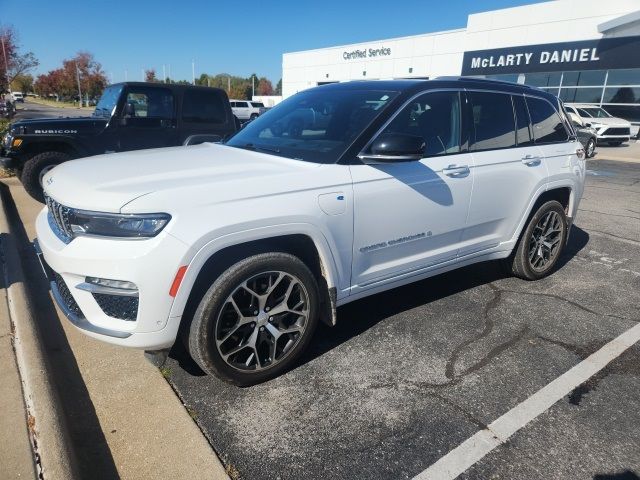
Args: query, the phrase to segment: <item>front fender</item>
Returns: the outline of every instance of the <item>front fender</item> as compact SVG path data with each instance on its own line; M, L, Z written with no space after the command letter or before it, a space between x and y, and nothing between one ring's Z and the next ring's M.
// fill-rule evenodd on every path
M340 283L340 277L338 265L326 236L314 224L304 223L288 223L255 228L223 235L209 241L194 254L190 252L186 255L184 261L181 265L187 265L187 270L173 304L170 315L172 317L182 315L198 275L209 258L225 248L244 243L274 238L289 235L305 235L312 240L319 255L322 271L330 291L337 288Z

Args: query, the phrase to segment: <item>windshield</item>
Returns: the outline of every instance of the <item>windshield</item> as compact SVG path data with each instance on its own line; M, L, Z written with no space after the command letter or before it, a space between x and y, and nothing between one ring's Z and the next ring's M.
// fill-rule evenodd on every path
M264 104L260 102L251 102L251 105L256 108L263 108L264 106Z
M300 93L288 98L253 121L233 136L226 144L233 147L261 151L294 159L318 163L335 163L357 137L383 110L398 93L389 91L355 91L312 89Z
M115 85L106 88L103 93L94 111L93 116L104 117L111 117L113 114L124 85Z
M596 118L609 118L612 116L602 108L594 107L590 107L588 108L584 108L579 110L586 112L589 117Z

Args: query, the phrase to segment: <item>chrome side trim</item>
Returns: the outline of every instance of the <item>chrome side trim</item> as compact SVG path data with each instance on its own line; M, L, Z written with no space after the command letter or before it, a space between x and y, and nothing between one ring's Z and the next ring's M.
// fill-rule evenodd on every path
M93 325L86 318L78 316L68 309L61 296L58 288L56 282L51 282L50 286L53 297L56 303L70 322L79 329L102 335L123 339L131 336L132 333L113 330Z
M77 285L76 288L85 291L92 293L111 295L125 296L130 297L138 297L139 293L137 289L136 290L130 289L124 289L93 284L88 282L84 282Z

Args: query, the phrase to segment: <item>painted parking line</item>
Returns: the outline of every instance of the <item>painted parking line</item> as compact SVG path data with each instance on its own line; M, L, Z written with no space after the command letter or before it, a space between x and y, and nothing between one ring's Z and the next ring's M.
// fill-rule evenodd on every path
M513 408L483 429L465 441L415 477L414 480L441 480L454 479L483 458L498 446L506 442L511 436L548 409L598 372L640 340L640 323L639 323L602 347L590 356Z

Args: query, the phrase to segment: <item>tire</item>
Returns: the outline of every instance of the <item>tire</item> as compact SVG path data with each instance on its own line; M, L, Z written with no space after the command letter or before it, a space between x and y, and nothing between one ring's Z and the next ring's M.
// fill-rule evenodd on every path
M256 119L259 115L256 113L254 113L250 115L250 120L252 121Z
M595 154L595 152L596 142L594 138L590 138L585 148L585 152L586 158L592 158Z
M188 349L193 359L203 370L237 386L250 386L278 376L293 365L310 342L319 319L319 295L317 282L308 267L297 257L284 253L273 252L251 256L234 264L215 280L204 296L197 308L188 331ZM252 286L253 292L246 285Z
M42 183L42 178L47 171L63 162L68 161L71 157L67 154L62 152L50 151L37 154L25 162L20 179L25 189L32 198L44 204L43 188Z
M607 143L611 146L617 147L615 146L619 146L624 142L620 141L614 141L613 142L609 142Z
M513 253L506 261L508 270L517 277L527 280L537 280L543 278L552 272L561 254L566 242L568 230L567 218L563 207L559 202L552 200L544 203L534 213L523 232ZM552 234L549 242L541 243L540 238L545 239ZM552 244L549 248L548 244Z

